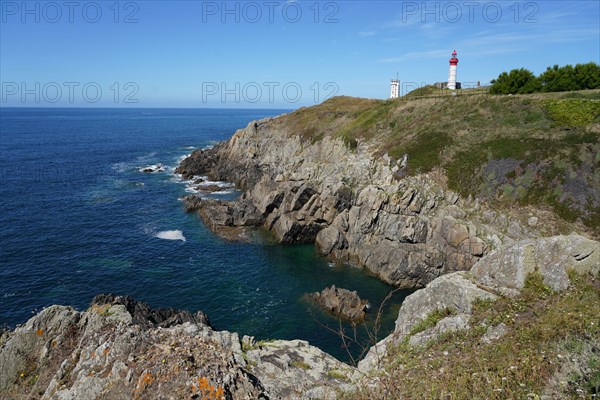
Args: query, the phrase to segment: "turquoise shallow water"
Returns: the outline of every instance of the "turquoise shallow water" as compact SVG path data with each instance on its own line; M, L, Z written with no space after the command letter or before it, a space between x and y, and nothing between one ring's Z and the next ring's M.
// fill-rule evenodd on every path
M304 298L304 293L321 290L331 284L357 291L376 308L392 288L352 266L336 266L317 256L313 246L285 246L262 240L256 243L228 243L213 235L195 215L184 213L180 199L190 189L171 172L180 159L197 147L204 147L225 139L252 120L279 114L285 110L5 109L0 111L0 324L14 325L25 322L36 310L51 304L63 304L85 309L95 294L106 292L130 295L155 307L173 307L206 312L215 328L235 331L260 338L305 339L342 359L348 358L338 337L322 326L338 327L337 320L323 313ZM391 330L400 303L407 292L398 292L385 308L380 338ZM166 171L159 173L142 173L139 169L161 163ZM179 231L185 240L167 240L174 235L168 231ZM235 198L236 190L228 190L221 198Z

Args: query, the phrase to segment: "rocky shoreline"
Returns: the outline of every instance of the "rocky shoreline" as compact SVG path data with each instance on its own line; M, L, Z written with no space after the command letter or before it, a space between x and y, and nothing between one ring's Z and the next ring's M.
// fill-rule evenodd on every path
M432 174L397 179L403 166L386 156L376 157L366 144L351 152L341 140L326 138L315 144L305 142L300 138L286 133L286 127L275 117L251 123L228 140L210 149L194 151L176 170L185 180L207 175L211 180L234 182L244 193L237 201L201 200L192 195L185 198L187 212L196 212L214 232L230 240L245 240L248 227L260 227L269 230L280 243L315 243L320 254L340 262L346 262L365 268L387 283L404 288L420 288L445 273L467 270L483 256L502 244L539 236L534 224L524 224L487 209L476 200L464 200L438 182Z

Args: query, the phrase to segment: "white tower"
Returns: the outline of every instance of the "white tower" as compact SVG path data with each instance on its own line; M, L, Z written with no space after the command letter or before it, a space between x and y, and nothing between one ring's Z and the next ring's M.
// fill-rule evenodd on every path
M457 57L457 53L455 49L452 54L452 58L449 60L450 66L448 82L447 88L451 90L455 90L456 88L457 70L457 65L459 61Z
M393 78L391 81L391 88L390 97L391 99L398 98L399 96L399 81L398 77L394 80Z

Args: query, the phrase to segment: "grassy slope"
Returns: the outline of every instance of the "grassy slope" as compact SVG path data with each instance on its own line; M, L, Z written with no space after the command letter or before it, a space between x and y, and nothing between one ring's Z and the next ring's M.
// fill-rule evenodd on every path
M600 303L600 280L573 276L573 285L564 292L556 293L544 286L539 276L531 276L522 294L514 299L502 298L495 302L481 302L476 304L468 330L445 334L422 347L412 348L407 340L391 350L385 371L379 374L375 385L347 397L354 399L525 399L539 399L543 393L553 398L589 398L600 391L600 323L598 307ZM508 329L506 335L490 343L483 343L481 339L488 326L495 326L503 322Z
M407 174L419 174L440 167L446 171L449 186L464 196L475 195L489 200L499 207L511 207L515 202L553 211L563 219L570 222L578 220L590 228L596 236L600 236L600 91L540 94L512 96L489 96L481 89L458 91L456 96L431 88L402 98L387 101L340 97L331 99L318 106L300 109L277 120L292 134L299 135L309 141L316 142L327 136L341 137L351 150L364 143L379 154L388 153L392 158L399 159L406 153L409 157Z

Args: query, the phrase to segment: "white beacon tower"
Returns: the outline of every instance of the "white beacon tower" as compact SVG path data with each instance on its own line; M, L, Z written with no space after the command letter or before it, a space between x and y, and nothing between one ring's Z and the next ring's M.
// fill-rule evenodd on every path
M457 65L459 61L457 57L456 58L457 54L456 50L454 50L451 58L449 61L450 65L448 83L447 85L448 89L453 90L457 89L456 88L457 70Z
M398 78L391 80L391 88L390 97L391 99L398 98L399 96L399 82L400 82Z

